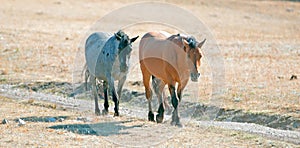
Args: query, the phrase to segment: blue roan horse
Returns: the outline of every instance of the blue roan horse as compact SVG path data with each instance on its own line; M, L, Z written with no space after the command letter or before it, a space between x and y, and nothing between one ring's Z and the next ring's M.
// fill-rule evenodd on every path
M109 91L112 95L112 97L115 104L114 113L115 116L119 116L119 99L121 95L123 85L126 79L129 68L129 61L132 49L132 44L139 36L130 39L123 31L119 31L113 34L98 32L91 34L86 41L85 48L85 54L87 69L90 77L90 81L92 85L92 91L94 96L95 104L95 111L96 115L100 115L100 111L98 103L98 95L96 85L96 79L103 82L104 98L105 98L103 114L107 114L109 106L108 101L108 97ZM118 81L118 89L116 94L114 83L116 81Z

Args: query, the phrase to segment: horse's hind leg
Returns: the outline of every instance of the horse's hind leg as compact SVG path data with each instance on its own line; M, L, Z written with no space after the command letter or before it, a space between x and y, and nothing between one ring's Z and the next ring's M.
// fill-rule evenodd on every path
M151 75L147 70L141 62L141 69L143 77L143 81L145 89L146 97L148 101L148 105L149 109L148 118L149 121L155 121L154 119L154 115L152 111L152 107L151 103L152 99L152 92L150 86L150 81Z
M108 113L109 104L108 101L108 86L106 81L103 81L103 85L104 95L104 106L103 115L109 114Z
M100 115L100 111L98 103L98 95L96 87L96 78L92 75L90 75L90 79L92 86L92 92L94 97L95 105L95 113L98 117Z
M156 115L156 119L157 123L162 123L163 121L164 116L165 106L163 99L162 92L163 94L163 90L165 86L165 84L162 80L158 79L153 76L152 77L152 85L156 94L158 98L159 104L160 104L158 110L158 114Z
M178 110L179 101L177 97L177 94L175 92L175 86L173 85L169 85L169 89L172 99L172 104L174 108L174 111L173 111L171 124L174 125L181 127L182 127L182 123L181 125L180 120Z

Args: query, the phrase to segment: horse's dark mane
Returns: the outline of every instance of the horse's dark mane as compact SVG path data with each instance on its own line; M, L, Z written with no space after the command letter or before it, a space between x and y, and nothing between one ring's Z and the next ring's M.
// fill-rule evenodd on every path
M189 36L187 39L187 40L189 44L190 48L196 48L197 44L196 40L193 36Z
M176 38L177 37L179 37L185 39L189 44L190 48L196 48L197 44L197 42L195 38L196 37L191 36L185 37L186 36L181 36L178 32L178 34L170 36L168 39L168 40L172 40Z
M178 34L172 35L166 39L171 41L175 39L179 40L181 44L183 44L182 41L182 39L188 40L188 38L184 36L182 36L182 35L178 33Z
M120 30L115 34L120 37L124 37L126 34L121 30Z
M166 39L171 40L172 40L177 37L181 37L177 35L172 35Z

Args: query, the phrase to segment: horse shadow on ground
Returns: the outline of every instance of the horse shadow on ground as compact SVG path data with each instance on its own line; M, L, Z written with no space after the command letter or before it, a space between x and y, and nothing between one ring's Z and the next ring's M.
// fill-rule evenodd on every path
M117 122L104 122L93 124L75 124L57 125L53 126L49 127L49 128L57 130L60 129L65 130L78 134L88 135L105 136L118 135L122 135L129 134L128 129L139 128L137 127L141 127L144 125L138 125L126 126L122 124L130 122L132 121L119 121Z

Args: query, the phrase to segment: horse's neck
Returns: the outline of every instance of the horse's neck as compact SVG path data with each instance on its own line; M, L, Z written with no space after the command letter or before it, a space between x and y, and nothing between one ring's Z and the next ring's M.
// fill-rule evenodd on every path
M177 49L175 50L177 57L177 64L178 68L180 71L180 73L189 73L190 69L189 68L189 62L191 62L188 57L186 52L184 50L184 46L182 40L183 39L185 39L185 37L181 35L180 36L176 36L172 41L177 45Z
M117 56L118 52L117 42L115 37L113 35L105 44L103 48L102 47L102 52L107 53L102 56L110 56L114 58Z

